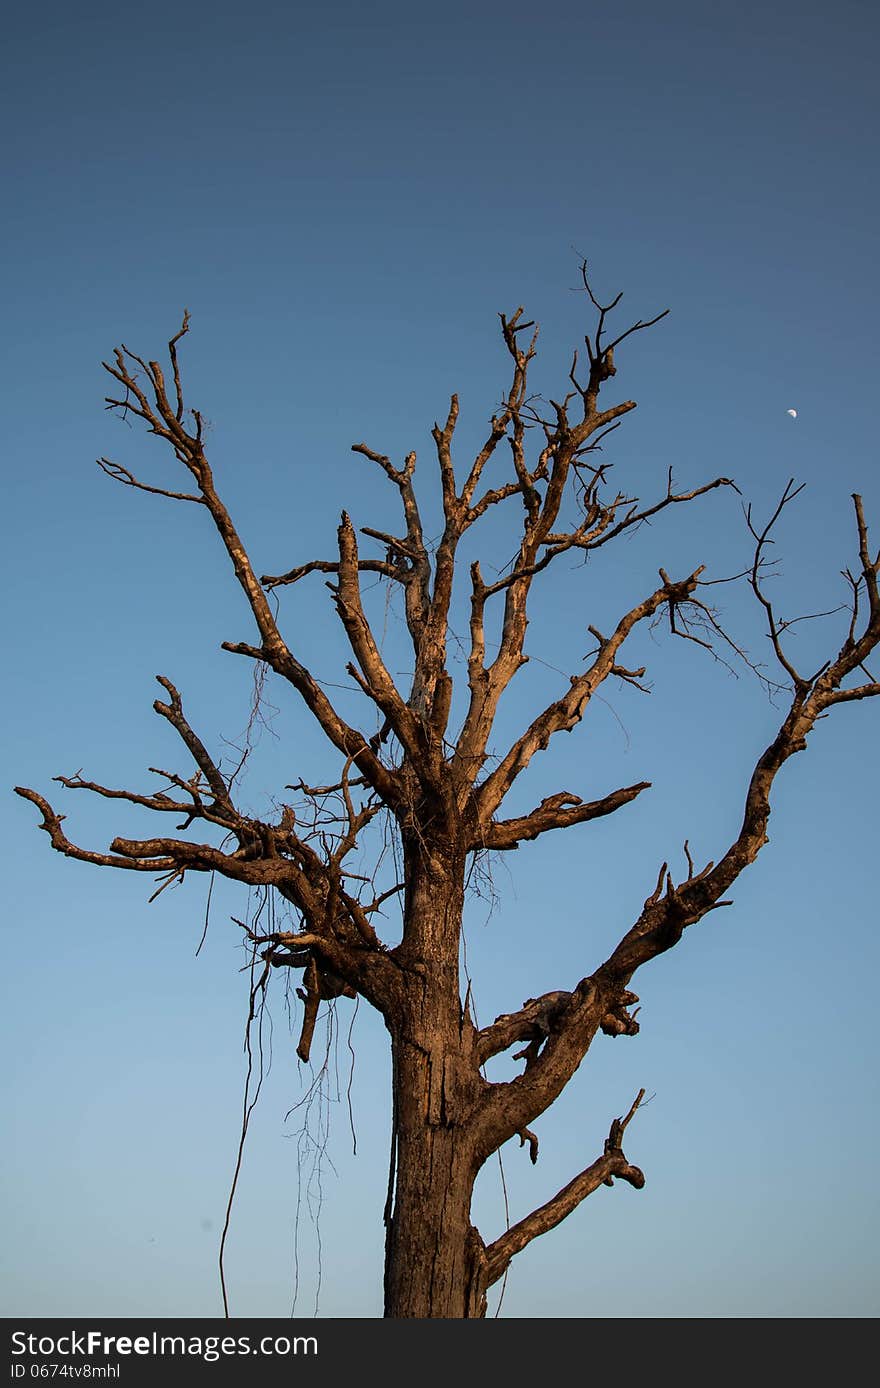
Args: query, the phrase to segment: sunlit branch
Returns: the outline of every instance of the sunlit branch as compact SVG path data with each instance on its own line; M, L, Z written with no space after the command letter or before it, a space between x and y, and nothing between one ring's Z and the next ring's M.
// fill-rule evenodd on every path
M639 1189L646 1183L642 1171L628 1162L622 1150L623 1133L643 1100L645 1091L641 1089L626 1117L613 1120L602 1155L542 1206L515 1224L487 1248L488 1268L487 1285L491 1285L504 1274L512 1258L535 1238L555 1227L585 1199L603 1185L612 1185L616 1177Z

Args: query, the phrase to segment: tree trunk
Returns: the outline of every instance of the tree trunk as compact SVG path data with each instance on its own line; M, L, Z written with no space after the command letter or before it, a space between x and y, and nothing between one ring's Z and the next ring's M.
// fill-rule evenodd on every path
M427 1092L422 1087L422 1115L410 1112L409 1120L398 1114L396 1137L396 1188L387 1236L385 1286L385 1317L474 1319L485 1314L485 1264L482 1241L470 1222L470 1207L475 1174L470 1142L450 1122L431 1122L424 1111ZM423 1072L431 1066L422 1055L420 1068ZM397 1074L410 1067L403 1063L394 1067ZM400 1107L411 1110L416 1106L409 1101Z
M464 1013L459 992L458 953L463 897L463 868L438 868L436 858L429 869L423 860L407 877L407 943L398 951L407 977L400 1014L388 1020L392 1039L394 1110L393 1154L394 1172L393 1207L387 1217L385 1285L385 1317L472 1318L485 1314L485 1261L482 1241L470 1221L471 1196L479 1164L469 1121L483 1084L474 1054L472 1022Z

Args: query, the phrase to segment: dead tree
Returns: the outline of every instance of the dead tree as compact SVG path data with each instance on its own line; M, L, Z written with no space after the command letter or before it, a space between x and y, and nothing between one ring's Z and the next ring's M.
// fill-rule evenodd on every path
M680 637L714 648L728 640L707 600L703 566L675 578L662 568L656 585L604 632L588 625L593 645L585 664L503 750L489 745L499 701L526 661L527 617L533 586L561 556L591 557L650 518L734 483L723 476L687 491L666 490L648 504L611 489L596 450L635 403L599 404L622 343L658 318L610 336L608 318L621 296L606 305L595 298L583 266L583 289L595 317L582 368L576 352L563 398L543 404L526 386L538 334L521 309L499 320L511 378L481 446L465 467L452 459L459 399L433 431L443 530L435 544L427 540L413 451L399 463L361 442L353 450L378 469L400 498L399 534L365 527L359 533L379 549L362 557L357 529L343 511L336 554L260 578L214 483L200 411L186 408L177 353L189 319L169 344L170 373L121 346L106 367L116 386L107 407L135 417L167 444L192 482L180 492L151 485L104 458L103 470L123 485L193 504L209 512L253 615L256 637L224 648L267 667L302 701L339 759L327 786L296 786L301 808L284 807L275 823L249 817L236 806L232 780L187 719L179 692L167 678L153 708L179 735L196 769L184 774L160 772L162 788L141 794L72 776L61 784L180 819L176 833L138 840L116 836L106 852L90 851L67 838L60 813L35 789L17 788L39 811L54 849L74 859L177 881L197 871L272 890L292 906L299 929L248 936L265 969L303 970L304 1021L297 1053L306 1058L321 999L361 995L380 1012L390 1036L393 1080L392 1185L386 1215L385 1314L390 1317L470 1318L485 1315L487 1289L503 1276L513 1256L615 1177L640 1189L645 1177L623 1152L624 1135L643 1095L612 1125L603 1151L563 1189L490 1242L471 1223L471 1194L481 1166L512 1137L538 1151L530 1125L558 1098L599 1034L636 1035L633 976L711 911L728 904L729 889L765 845L773 782L788 759L805 749L816 722L847 702L880 694L867 665L880 639L879 555L872 555L861 499L853 496L858 560L848 571L849 621L838 646L812 674L796 668L785 640L787 626L765 591L766 553L772 527L796 491L790 484L766 527L752 521L753 559L745 576L762 611L786 707L776 735L757 759L746 790L740 831L712 862L696 867L685 845L688 873L680 880L664 862L638 916L609 955L570 988L529 1000L480 1030L459 985L459 947L468 868L475 854L509 851L552 830L573 828L626 806L649 787L640 781L587 801L565 790L544 799L529 813L504 818L504 800L537 754L580 722L598 688L611 677L641 686L646 671L626 665L624 648L633 630L659 619ZM343 717L285 637L267 596L314 574L325 575L352 658L347 670L382 727L373 737ZM496 507L509 516L516 558L498 578L471 563L466 676L455 691L446 647L461 540ZM392 678L365 610L361 578L377 574L400 592L414 667L408 690ZM346 866L377 815L388 817L399 845L403 879L382 891ZM485 1063L516 1045L523 1070L508 1082L489 1082ZM402 934L394 945L377 935L378 912L391 897L401 902Z

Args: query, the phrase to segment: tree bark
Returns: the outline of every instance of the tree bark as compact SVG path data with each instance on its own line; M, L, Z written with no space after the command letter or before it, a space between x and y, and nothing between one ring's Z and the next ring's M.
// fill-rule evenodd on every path
M392 1041L393 1087L392 1183L386 1217L385 1317L397 1318L476 1318L485 1314L486 1264L484 1244L470 1221L471 1198L478 1167L472 1119L485 1084L478 1067L474 1026L462 1006L459 987L458 948L464 890L464 863L445 863L421 844L407 875L407 939L397 952L406 973L402 1004L388 1020Z

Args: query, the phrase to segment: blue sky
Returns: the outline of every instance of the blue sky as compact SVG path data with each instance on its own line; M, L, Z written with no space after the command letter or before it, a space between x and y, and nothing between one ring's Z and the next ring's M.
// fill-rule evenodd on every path
M576 285L579 252L630 321L670 307L670 317L620 350L616 386L640 403L607 452L622 482L651 498L671 465L682 485L730 475L764 515L792 475L808 485L779 530L780 599L789 611L834 607L855 552L850 493L858 489L880 537L876 409L876 76L879 19L868 3L591 4L302 7L158 4L143 14L104 4L23 8L5 23L2 92L6 149L2 356L7 782L47 790L59 772L146 789L148 767L181 758L152 707L155 672L173 678L208 745L243 736L253 673L218 645L252 635L226 561L197 511L115 486L93 464L105 454L167 486L174 473L156 447L103 411L102 361L120 341L153 358L190 308L185 364L190 400L207 415L216 479L261 571L330 555L341 505L361 524L393 524L392 500L348 447L358 439L394 456L417 447L429 488L430 425L460 392L462 449L477 437L507 379L496 314L523 304L543 329L534 387L556 395L587 324ZM628 1155L646 1170L646 1189L605 1188L514 1262L500 1314L513 1317L844 1317L877 1315L877 1046L868 981L877 969L876 854L879 708L842 707L779 781L767 850L736 887L734 909L716 913L639 976L641 1036L597 1043L565 1097L541 1120L539 1165L512 1146L502 1156L512 1219L541 1203L598 1154L609 1124L642 1086L656 1096L629 1130ZM6 1315L220 1315L216 1247L239 1138L247 986L233 915L248 903L217 888L204 950L205 883L195 881L147 906L148 882L53 856L29 806L7 793L0 808L7 848L5 1097L3 1303ZM494 866L494 894L469 906L467 955L481 1022L591 971L635 917L661 863L689 838L696 857L717 857L736 829L748 773L781 716L751 677L736 678L659 632L642 642L655 693L607 690L582 727L531 773L529 803L562 786L587 796L646 778L655 788L614 817L525 848ZM329 1078L313 1104L287 1115L307 1092L280 996L273 1005L272 1067L253 1121L226 1264L234 1314L312 1315L373 1316L381 1312L381 1212L387 1168L388 1072L383 1031L362 1005L354 1021L350 1128L349 1002L331 1019ZM584 657L587 629L651 589L658 568L734 573L748 553L736 497L715 492L687 513L666 517L589 574L572 569L551 582L529 630L533 663L503 718L511 728ZM291 778L325 777L336 766L282 690L267 691L277 711L255 750L246 791L256 809ZM319 583L281 608L318 675L346 682L327 593ZM68 794L69 833L96 848L143 822ZM504 1229L498 1164L480 1176L475 1217L487 1239ZM732 627L760 654L760 624L742 594L720 589ZM805 662L837 633L833 620L800 628ZM389 650L396 650L399 617L370 596Z

